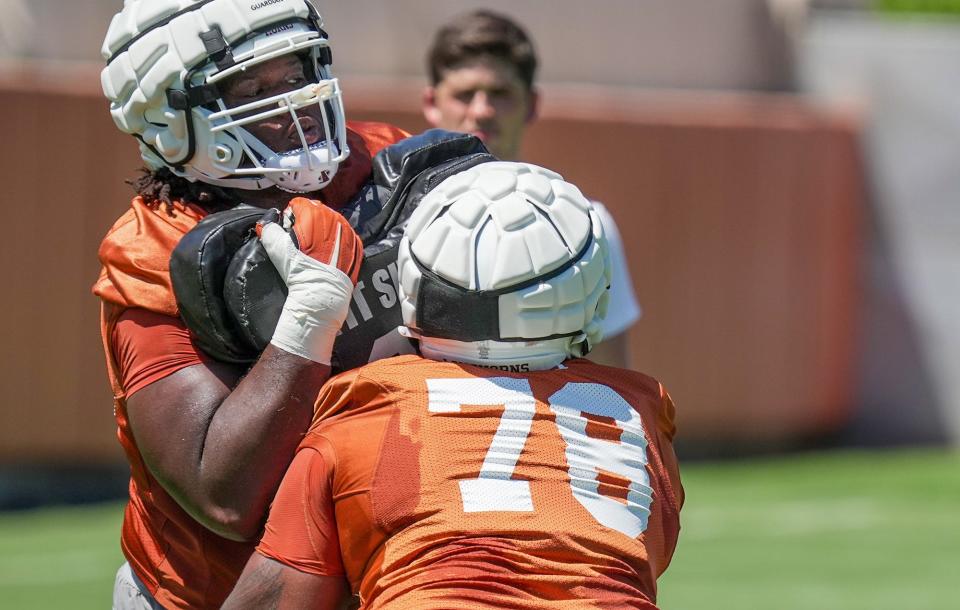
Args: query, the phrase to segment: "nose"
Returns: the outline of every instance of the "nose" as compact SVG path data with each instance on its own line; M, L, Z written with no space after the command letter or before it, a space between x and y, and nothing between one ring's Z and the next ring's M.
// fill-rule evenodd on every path
M491 118L497 113L486 91L476 91L470 102L469 109L471 116L476 119L487 119Z

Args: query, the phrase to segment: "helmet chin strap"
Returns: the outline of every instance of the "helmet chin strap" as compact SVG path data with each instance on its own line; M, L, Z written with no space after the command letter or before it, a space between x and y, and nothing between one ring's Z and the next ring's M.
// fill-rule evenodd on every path
M424 357L435 360L456 362L515 372L546 370L555 368L565 360L575 355L571 350L572 338L564 338L532 342L504 342L489 340L473 342L465 342L419 336L419 350ZM406 335L414 334L407 330Z
M276 155L266 160L265 167L272 169L286 169L284 173L270 173L266 175L266 179L273 182L281 190L297 193L311 192L322 189L332 181L339 168L341 157L336 149L336 145L331 142L328 147L306 151L300 151L294 154Z
M307 155L302 151L294 152L286 162L289 168L285 168L282 162L278 162L269 167L262 165L248 170L244 173L237 172L228 177L220 178L208 175L199 176L188 172L173 172L192 180L198 180L217 186L242 190L263 190L275 186L286 193L303 194L320 190L328 185L336 175L340 164L349 154L349 148L339 152L335 144L330 144L335 155L331 161L331 150L311 150ZM253 150L261 151L265 155L278 155L250 135L250 140L244 143Z
M322 189L327 184L325 183L317 188L296 190L279 185L273 184L281 191L291 194L298 195L302 195Z

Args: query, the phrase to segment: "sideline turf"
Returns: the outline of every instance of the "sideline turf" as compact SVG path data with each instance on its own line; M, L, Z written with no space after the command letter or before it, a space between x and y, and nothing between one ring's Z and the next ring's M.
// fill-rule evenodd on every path
M896 451L805 454L760 461L690 465L681 472L687 492L680 542L674 561L660 583L660 605L663 610L944 610L960 608L960 453Z
M119 545L119 532L123 506L121 502L100 505L0 513L0 608L14 610L90 609L107 610L111 607L113 578L123 560Z
M931 451L804 453L761 460L685 464L681 468L688 499L682 514L683 531L674 562L660 584L660 607L665 610L949 610L960 607L960 453ZM122 503L0 514L0 610L35 610L59 608L102 610L109 608L113 577L122 560L118 545Z

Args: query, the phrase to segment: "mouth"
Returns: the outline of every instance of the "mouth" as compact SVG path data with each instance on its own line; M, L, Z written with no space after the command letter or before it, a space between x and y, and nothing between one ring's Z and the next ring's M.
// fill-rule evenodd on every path
M315 119L309 116L300 116L297 123L293 123L288 127L286 134L286 139L289 145L293 147L302 147L302 142L297 127L298 122L303 132L304 137L308 146L315 144L323 138L324 134L319 122Z

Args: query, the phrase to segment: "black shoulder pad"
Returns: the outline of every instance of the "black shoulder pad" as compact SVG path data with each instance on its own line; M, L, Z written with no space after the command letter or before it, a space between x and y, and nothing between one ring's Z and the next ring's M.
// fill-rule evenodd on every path
M396 224L399 203L403 201L407 187L421 173L456 158L480 154L488 154L482 142L472 135L437 129L430 129L421 134L411 136L382 149L373 158L372 179L341 211L348 219L366 246L377 242Z
M218 360L229 362L250 362L258 356L253 346L243 340L224 300L223 288L228 269L227 265L236 250L248 239L255 224L264 215L264 210L244 205L233 209L208 215L181 239L171 254L170 271L174 293L182 319L192 333L199 347Z
M387 203L384 207L385 222L375 241L365 241L364 258L348 317L334 345L332 364L335 371L348 370L362 365L373 359L388 357L401 353L393 341L400 341L395 329L402 324L398 294L396 261L400 241L410 216L424 197L438 184L448 177L475 165L496 160L473 136L465 136L479 144L479 148L466 148L475 151L448 157L438 155L432 158L432 163L413 171L413 166L405 166L399 174L403 178L394 183L393 191L387 191ZM422 153L429 156L439 149L423 149ZM458 141L464 136L456 134Z
M392 191L396 190L399 185L409 183L411 179L422 171L454 158L480 153L488 153L481 140L472 135L439 129L430 129L422 133L406 138L381 150L373 157L373 178L375 183Z

